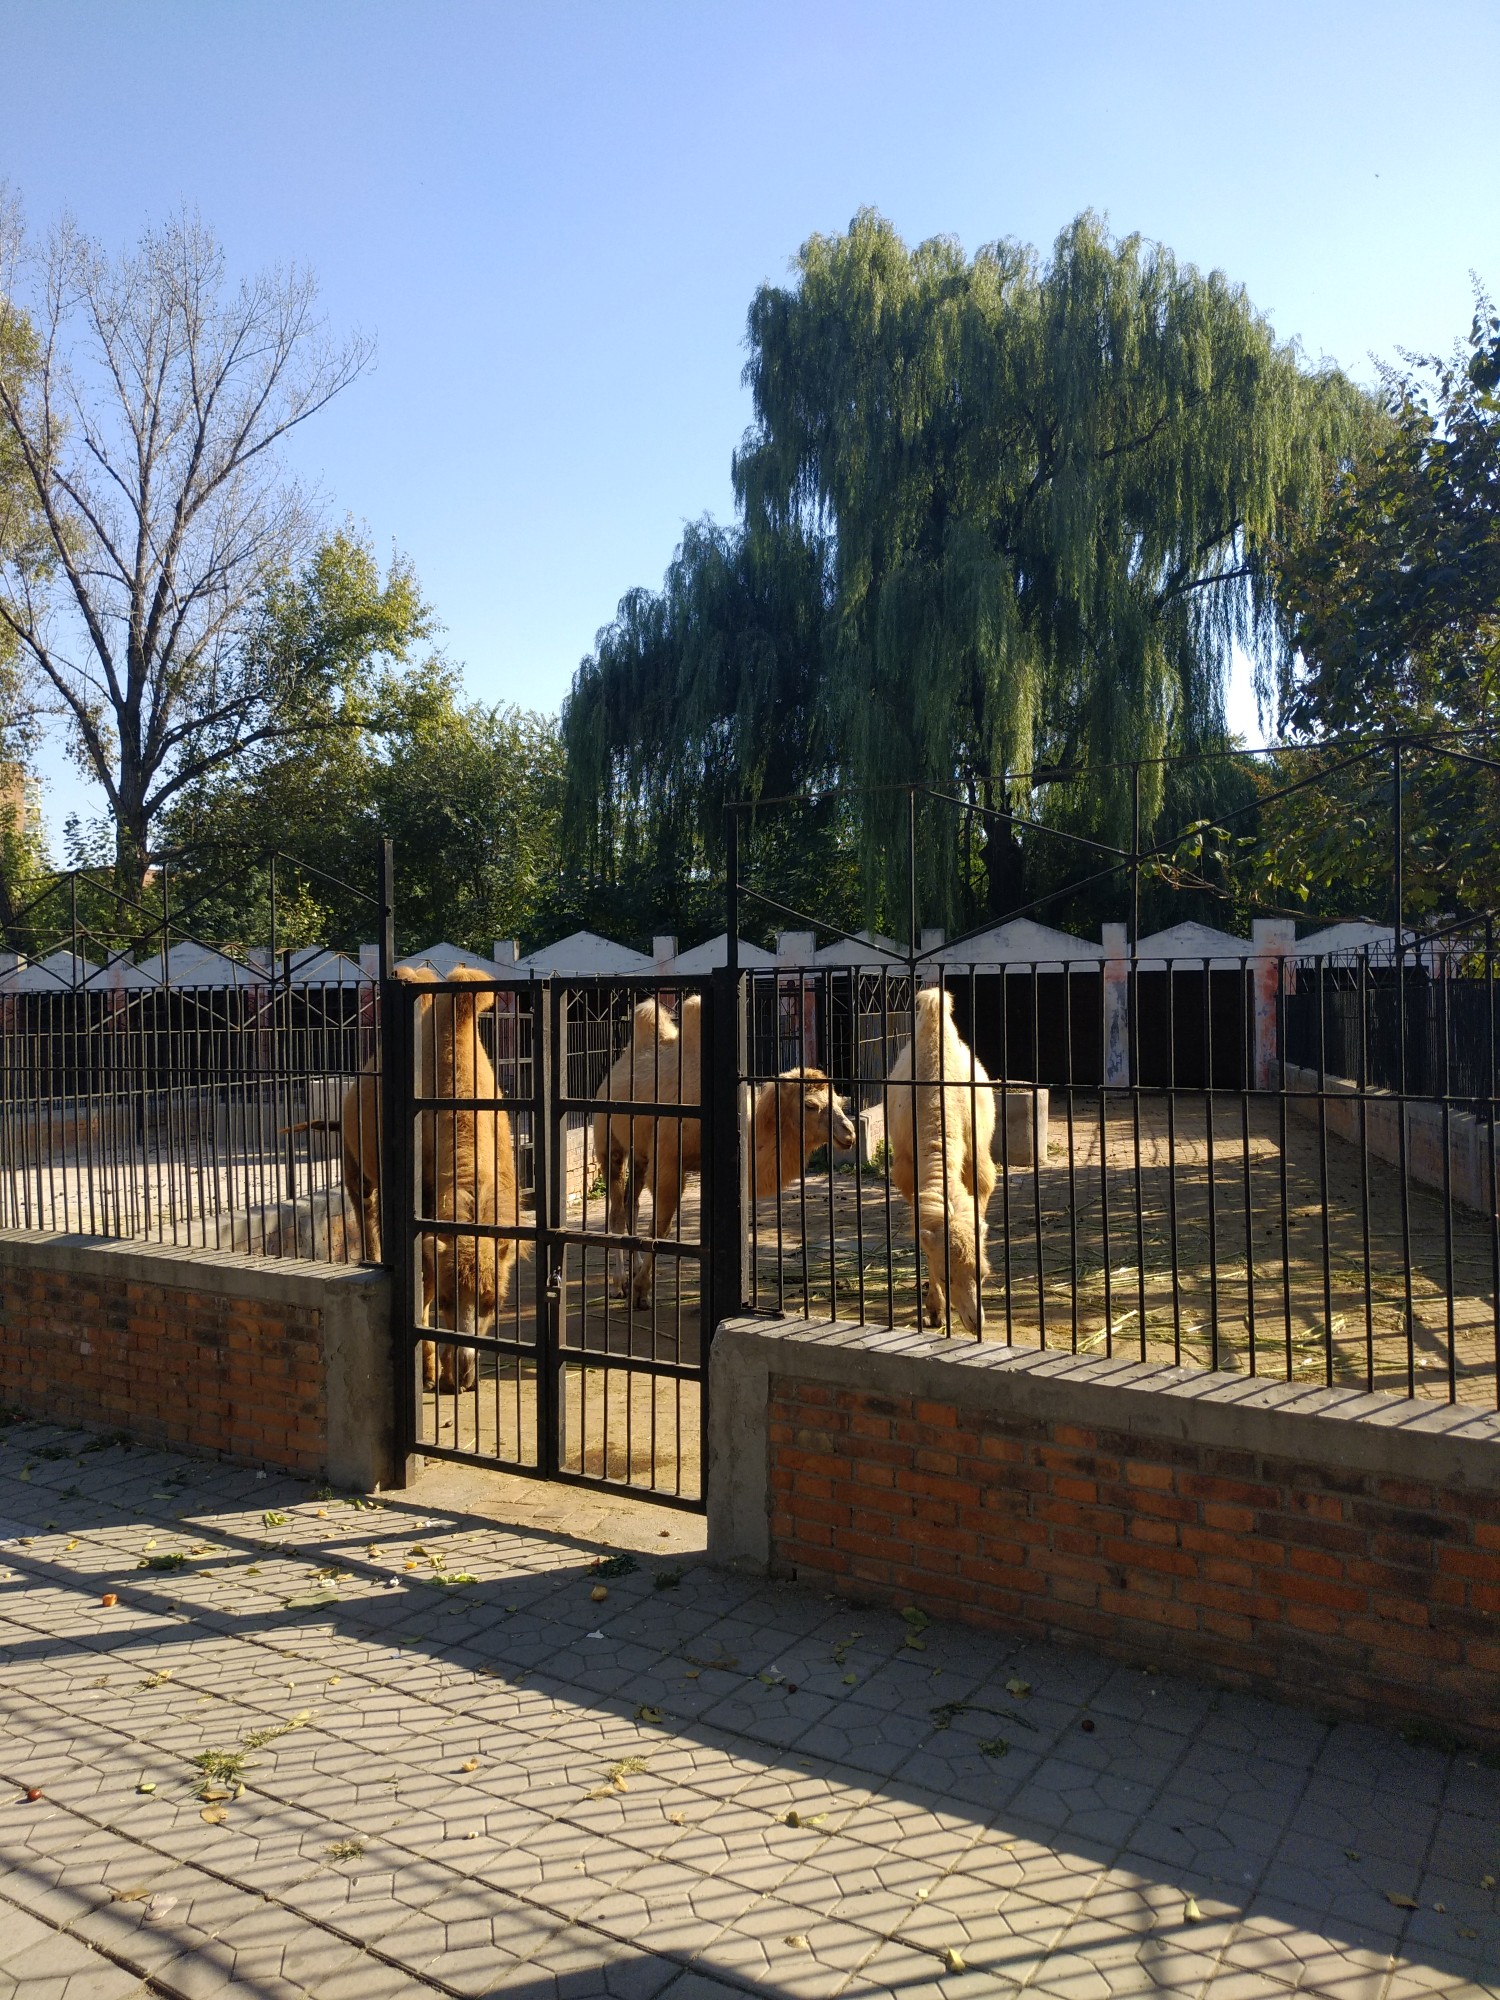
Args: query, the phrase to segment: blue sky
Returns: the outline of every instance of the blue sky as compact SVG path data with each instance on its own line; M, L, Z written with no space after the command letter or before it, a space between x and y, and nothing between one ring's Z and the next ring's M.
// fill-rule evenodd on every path
M1242 282L1279 331L1369 379L1371 353L1448 345L1469 320L1471 267L1500 289L1500 211L1493 200L1500 6L1300 0L1300 5L911 4L641 0L526 6L451 0L0 0L7 74L0 165L36 229L66 209L112 246L186 201L215 225L237 270L296 260L316 268L332 325L377 336L376 368L298 441L296 466L321 486L332 519L348 514L412 558L476 695L552 710L624 590L657 580L687 519L730 510L729 456L750 414L741 382L745 312L757 284L783 278L800 242L874 204L911 240L951 232L968 248L1007 234L1045 245L1086 205ZM55 754L45 761L52 823L86 796Z

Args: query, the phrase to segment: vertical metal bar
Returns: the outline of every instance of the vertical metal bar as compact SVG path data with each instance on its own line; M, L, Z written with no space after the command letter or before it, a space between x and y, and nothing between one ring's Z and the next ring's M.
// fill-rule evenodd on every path
M938 1129L941 1182L940 1195L943 1220L943 1331L949 1335L952 1330L952 1247L949 1196L948 1082L946 1078L946 1054L948 1038L945 1031L947 995L945 969L940 969L939 979L938 1042ZM915 994L915 957L913 957L913 974Z
M978 1019L975 969L972 962L968 968L968 1012L970 1047L967 1106L971 1184L973 1237L975 1246L976 1276L976 1339L983 1340L985 1305L984 1294L985 1258L983 1254L987 1213L981 1213L977 1107L979 1062L978 1057ZM995 1098L991 1088L991 1104Z
M1397 1075L1398 1080L1397 1105L1398 1169L1400 1188L1408 1396L1415 1396L1415 1335L1408 1169L1407 1104L1407 1023L1404 924L1404 822L1402 738L1397 738L1392 747L1393 894L1398 1036Z
M1320 1219L1324 1316L1324 1350L1325 1386L1333 1386L1333 1330L1329 1220L1329 1177L1327 1111L1328 1106L1326 957L1320 954L1317 962L1318 1038L1318 1124Z
M556 1101L567 1094L562 982L554 977L541 989L548 1001L545 1039L538 1019L533 1030L536 1099L533 1128L541 1156L534 1155L535 1209L538 1233L537 1271L546 1280L537 1286L537 1326L536 1409L539 1434L537 1461L549 1477L555 1476L562 1462L561 1413L566 1393L563 1369L565 1291L564 1248L552 1233L565 1225L565 1116ZM587 1367L580 1365L580 1403L587 1403ZM608 1471L606 1431L604 1470ZM604 1389L608 1395L608 1369Z
M1063 965L1063 1019L1068 1146L1068 1216L1070 1267L1071 1350L1077 1354L1079 1338L1078 1214L1075 1145L1075 1084L1072 1047L1072 1011L1071 960ZM1037 1074L1033 1105L1037 1113L1034 1123L1034 1169L1039 1179L1042 1164L1039 1155L1040 1120L1039 1116L1040 1050L1038 1045L1035 1067Z
M893 1152L890 1107L891 1036L888 965L882 964L880 970L882 1060L881 1065L882 1120L882 1180L884 1205L887 1324L895 1326L893 1224L891 1190Z
M1279 1113L1278 1146L1280 1239L1284 1327L1284 1377L1290 1383L1294 1373L1289 1228L1288 1141L1288 1084L1287 1065L1284 1061L1280 1064L1278 1101ZM1278 993L1277 997L1278 1047L1285 1051L1287 1017L1286 958L1278 958Z
M1358 954L1359 1043L1357 1052L1361 1221L1365 1328L1365 1385L1368 1392L1374 1389L1374 1330L1370 1208L1370 1164L1368 1138L1368 1097L1370 1081L1368 1010L1371 998L1369 979L1369 947L1367 943Z
M1001 1160L1003 1279L1007 1346L1014 1345L1014 1308L1012 1290L1012 1260L1009 1125L1008 1111L1011 1071L1009 1033L1009 965L1002 962L999 969L1001 1047L1002 1104L1006 1107L1006 1115L1001 1118Z
M1167 1132L1167 1180L1169 1204L1169 1241L1172 1295L1174 1364L1181 1365L1181 1301L1176 1134L1176 1069L1175 960L1167 959L1166 967L1168 1045Z
M1113 1324L1112 1249L1110 1227L1108 1111L1109 1090L1105 1040L1103 967L1101 962L1100 975L1100 1032L1098 1054L1100 1068L1099 1101L1100 1190L1101 1208L1100 1214L1105 1326L1105 1356L1113 1355ZM1069 1025L1070 1063L1071 1059L1072 1024L1070 1015Z
M1246 1318L1248 1353L1248 1371L1252 1377L1257 1373L1257 1330L1256 1321L1250 1092L1255 1080L1254 1059L1255 1037L1254 1027L1259 975L1242 967L1240 981L1243 1027L1240 1052L1241 1072L1241 1131L1246 1269Z
M1214 1140L1214 1059L1212 1009L1213 960L1205 958L1204 977L1204 1095L1207 1223L1208 1235L1210 1316L1210 1367L1217 1372L1219 1365L1219 1293L1217 1247L1217 1194Z
M1496 1404L1500 1408L1500 1202L1497 1198L1496 1006L1493 916L1487 916L1485 921L1484 972L1486 995L1486 1046L1485 1069L1489 1175L1487 1203L1487 1218L1490 1230L1494 1360Z
M421 1148L414 1141L414 1117L411 1100L422 1081L415 1074L415 993L409 995L395 979L385 979L379 989L385 1067L383 1105L385 1126L380 1199L382 1260L392 1273L394 1392L399 1484L409 1485L416 1472L417 1424L421 1346L417 1323L420 1312L421 1260L413 1255Z
M1036 966L1032 966L1032 1096L1032 1223L1036 1232L1036 1345L1046 1347L1046 1253L1042 1240L1042 1106L1038 1093L1042 1087L1035 1073L1043 1067L1038 1059L1042 1053L1042 1016Z
M1132 1129L1131 1135L1134 1178L1134 1207L1137 1265L1139 1359L1143 1362L1147 1359L1147 1279L1144 1219L1144 1185L1141 1139L1141 1080L1138 935L1132 927L1127 982L1129 1069L1129 1095Z
M1454 1233L1451 1142L1451 998L1450 959L1446 952L1434 965L1434 979L1440 1000L1439 1014L1442 1039L1441 1113L1442 1181L1444 1228L1444 1259L1447 1326L1447 1382L1449 1403L1456 1402L1456 1319L1454 1265Z

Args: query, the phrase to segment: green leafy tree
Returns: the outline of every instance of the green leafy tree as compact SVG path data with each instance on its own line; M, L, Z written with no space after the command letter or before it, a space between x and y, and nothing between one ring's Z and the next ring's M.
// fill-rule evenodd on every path
M409 567L396 562L383 579L367 545L345 534L328 543L295 581L272 592L264 610L266 647L320 662L316 676L293 670L326 692L293 740L264 745L185 791L167 818L173 899L199 933L246 944L266 942L270 932L271 870L265 857L276 849L277 943L354 945L374 939L378 840L391 835L397 858L398 944L405 950L445 937L487 954L495 937L527 933L532 911L559 879L557 835L564 765L554 723L522 711L464 702L457 670L437 656L416 657L433 624Z
M1163 810L1162 754L1224 742L1223 689L1233 647L1248 646L1268 671L1283 640L1267 557L1297 522L1315 520L1333 469L1374 419L1368 401L1332 369L1309 369L1222 274L1205 275L1134 237L1116 241L1089 215L1061 235L1048 262L1016 243L994 244L970 260L947 238L908 249L880 216L861 212L845 236L809 240L791 287L765 286L751 306L747 371L756 419L733 463L742 520L735 535L693 532L657 598L630 597L577 678L564 718L574 818L597 799L596 825L624 810L675 836L693 818L706 844L722 788L754 791L761 778L749 718L772 714L788 783L850 786L864 904L873 913L905 910L905 786L931 786L973 806L1010 807L1018 824L979 832L946 807L927 814L921 832L921 909L932 916L1016 908L1036 877L1023 827L1071 806L1007 772L1092 768L1082 816L1095 835L1123 836L1130 817L1129 763L1142 760L1147 827ZM747 581L760 619L745 619Z
M1465 344L1446 362L1423 356L1383 371L1387 421L1337 474L1317 531L1286 542L1275 554L1276 581L1294 648L1280 685L1282 721L1313 748L1281 760L1277 774L1288 780L1319 773L1319 781L1267 810L1245 865L1248 888L1264 900L1322 915L1391 916L1396 739L1409 739L1402 756L1404 913L1413 922L1439 922L1500 908L1500 775L1460 753L1495 756L1500 693L1500 316L1481 292ZM1378 739L1366 755L1339 747L1341 738Z
M1466 347L1445 363L1429 356L1383 372L1389 421L1338 475L1318 531L1278 551L1277 578L1296 650L1282 684L1283 720L1293 732L1310 735L1494 729L1500 692L1500 316L1481 293Z

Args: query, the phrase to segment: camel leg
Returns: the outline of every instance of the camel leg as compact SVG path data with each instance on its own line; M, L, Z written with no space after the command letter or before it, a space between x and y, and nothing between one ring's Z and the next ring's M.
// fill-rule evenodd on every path
M652 1237L659 1240L669 1236L677 1210L681 1180L681 1137L680 1130L663 1144L659 1135L656 1143L653 1182ZM634 1280L633 1295L635 1306L644 1307L650 1300L654 1275L654 1256L648 1252L642 1254Z
M607 1158L608 1212L608 1230L611 1234L634 1233L638 1203L638 1172L630 1145L619 1140L611 1127ZM608 1253L609 1283L612 1294L622 1299L629 1296L631 1256L627 1249L613 1248Z

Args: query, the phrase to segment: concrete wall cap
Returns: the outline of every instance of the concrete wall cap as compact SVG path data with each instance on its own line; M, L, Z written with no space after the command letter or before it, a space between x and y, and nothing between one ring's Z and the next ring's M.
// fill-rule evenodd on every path
M1500 1492L1500 1416L1481 1407L1232 1375L1115 1358L1094 1358L837 1322L776 1322L737 1317L720 1325L713 1360L749 1347L766 1374L802 1375L838 1387L877 1393L904 1393L997 1414L1032 1415L1141 1435L1196 1439L1207 1444Z

